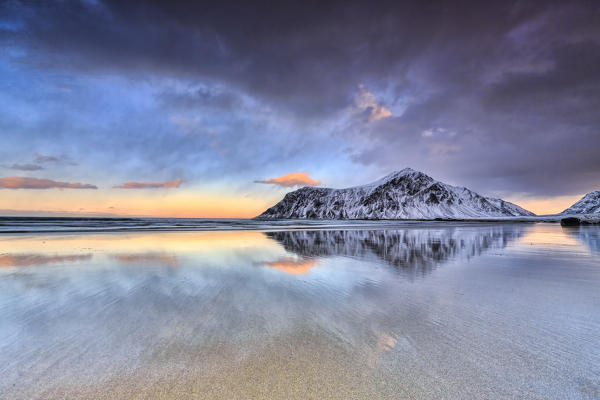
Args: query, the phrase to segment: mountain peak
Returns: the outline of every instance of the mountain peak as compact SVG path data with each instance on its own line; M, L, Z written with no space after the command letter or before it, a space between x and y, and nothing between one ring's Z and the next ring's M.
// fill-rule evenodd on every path
M378 186L386 183L395 179L411 175L418 176L424 176L429 178L427 175L419 171L413 169L408 167L401 170L395 171L365 186Z
M409 167L406 167L401 170L395 171L387 175L383 178L382 179L390 178L390 179L398 176L402 176L411 174L415 173L422 174L424 173L417 171Z

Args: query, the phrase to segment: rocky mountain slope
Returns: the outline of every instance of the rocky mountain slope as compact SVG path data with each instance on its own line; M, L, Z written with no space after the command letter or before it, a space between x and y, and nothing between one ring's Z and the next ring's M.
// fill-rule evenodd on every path
M600 190L593 192L587 194L582 198L570 207L562 212L561 214L600 214Z
M514 204L500 199L484 197L464 187L456 187L437 181L421 172L407 168L391 174L371 184L343 189L305 187L289 193L278 203L261 214L258 218L267 219L426 219L443 218L454 219L491 218L517 216L530 216L534 214Z

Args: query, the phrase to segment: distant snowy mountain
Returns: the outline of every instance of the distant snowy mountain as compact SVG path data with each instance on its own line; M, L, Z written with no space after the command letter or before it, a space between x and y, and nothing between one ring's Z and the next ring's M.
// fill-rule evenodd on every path
M561 214L600 214L600 190L598 191L592 192L585 195L585 196L570 207L562 212Z
M289 193L278 203L261 214L258 218L271 219L418 219L451 218L458 219L518 216L530 216L534 214L512 203L497 199L484 197L466 188L453 186L437 181L421 172L406 168L367 185L343 189L305 187Z

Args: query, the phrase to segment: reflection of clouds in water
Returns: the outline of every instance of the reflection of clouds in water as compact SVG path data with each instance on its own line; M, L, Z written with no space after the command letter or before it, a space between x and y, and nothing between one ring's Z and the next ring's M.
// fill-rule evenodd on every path
M395 348L398 341L397 339L386 332L378 331L376 327L372 332L374 337L376 338L376 344L372 346L371 350L367 355L366 360L366 364L371 368L376 368L380 363L385 353L391 352Z
M92 254L53 255L49 255L39 253L41 254L0 254L0 267L19 267L60 263L67 263L90 260L92 258Z
M264 234L282 244L286 250L306 258L315 257L342 256L357 258L376 258L410 275L427 274L439 264L458 257L468 258L479 255L486 250L503 248L511 241L521 236L524 231L521 227L497 225L488 227L477 227L476 229L462 228L378 230L350 230L290 231L268 232Z
M116 254L112 254L111 257L117 260L122 263L146 264L150 263L175 267L178 265L178 259L174 254L162 252L160 253L147 252L145 253L138 253Z
M581 226L574 226L570 227L568 226L562 227L563 232L575 238L589 248L592 253L596 254L600 254L600 225L583 225Z
M274 268L292 275L303 275L307 274L310 270L318 264L318 259L303 259L284 258L271 262L265 262L264 265L268 267Z
M65 376L80 377L80 370L102 377L108 371L125 371L141 361L159 369L186 369L185 361L189 354L201 354L214 362L215 368L226 367L239 358L259 357L272 342L292 343L299 331L311 332L325 349L334 343L342 343L360 360L372 366L373 354L383 354L377 338L387 333L385 307L395 302L390 284L394 279L389 270L375 269L372 263L357 263L349 259L330 264L315 277L302 275L321 262L319 258L306 259L290 257L273 249L276 243L269 240L264 247L249 247L246 257L222 258L223 249L204 248L179 259L179 268L124 268L123 261L144 263L151 260L147 253L109 253L109 257L96 257L94 267L71 269L43 268L4 276L0 283L0 304L7 306L0 314L0 337L13 339L0 341L0 363L8 366L6 382L28 382L19 377L19 370L30 369L32 386L42 372L36 369L40 357L57 363L55 368L46 372L46 385ZM326 272L332 270L343 270L345 281L340 285L330 284ZM79 356L82 348L87 350L86 359L96 360L92 367ZM239 252L239 243L231 242L231 249ZM50 350L58 346L64 350L57 354ZM263 259L274 261L257 263L260 253ZM111 357L104 357L107 348L111 348ZM161 254L152 260L164 260ZM279 270L295 274L283 274Z
M403 309L397 287L407 284L398 280L396 270L426 273L439 263L460 255L471 257L489 248L502 248L511 239L520 236L521 228L497 226L472 229L411 229L387 231L295 231L260 234L277 240L248 250L247 257L224 258L220 256L226 249L202 248L180 260L172 253L110 253L109 258L100 260L106 268L89 268L84 271L39 272L30 276L50 284L36 289L35 303L21 302L19 312L7 317L19 331L22 343L44 343L45 337L38 337L36 326L65 325L64 333L75 327L82 330L77 336L83 345L86 340L105 338L99 352L108 347L135 359L135 354L162 363L144 350L152 348L156 355L157 338L168 343L168 348L183 346L205 351L214 346L213 338L219 337L219 343L235 343L254 355L260 352L259 339L292 337L300 329L316 330L344 343L367 365L374 367L395 344L389 309ZM105 262L111 259L118 262L167 265L179 261L180 269L160 268L118 268ZM27 313L28 308L38 305L51 304L46 311L25 322L18 317ZM269 244L279 243L289 252L297 253L298 257L277 253ZM13 294L18 297L20 277L15 276L10 286ZM112 299L119 300L117 307L94 313ZM251 268L260 254L269 261L260 263L269 268ZM382 261L397 268L383 270L372 263ZM231 241L230 251L239 251L239 243ZM65 339L58 328L53 339ZM275 269L296 275L300 280L293 276L275 273ZM167 359L166 364L175 363L179 360ZM350 256L350 258L333 258L328 256Z
M388 379L414 378L409 374L430 373L442 390L453 389L442 384L463 370L485 383L500 383L493 378L508 371L494 361L498 354L514 355L534 333L545 349L556 348L556 337L531 330L527 306L546 303L553 309L548 318L556 316L556 303L530 301L539 292L534 285L544 288L544 275L524 280L517 268L498 270L493 263L515 262L509 257L496 257L490 265L489 260L476 257L489 249L500 249L536 226L507 224L491 226L480 225L375 231L335 231L258 233L220 242L220 246L204 246L165 253L176 257L179 268L170 268L163 264L149 264L147 268L128 268L122 259L146 264L148 252L122 251L120 247L94 258L86 268L46 268L24 269L5 274L0 281L0 365L4 365L0 393L18 381L20 387L34 389L18 397L29 398L58 382L78 385L92 377L95 383L122 376L126 387L142 390L157 377L189 378L200 383L219 375L224 385L249 384L238 380L239 375L260 383L260 371L274 364L274 374L296 364L298 380L306 377L304 366L321 375L321 366L329 363L347 377L353 370L365 377L389 369ZM425 275L439 264L464 257L484 261L471 267L461 262ZM530 365L510 364L514 369L513 382L529 370ZM590 358L576 352L573 357L587 367ZM422 274L423 279L408 279L397 271ZM542 262L552 265L552 252ZM539 256L514 265L528 265ZM569 329L563 325L553 335ZM479 358L469 358L475 348ZM516 315L524 325L514 324ZM519 289L507 294L506 287ZM481 359L488 368L483 372Z

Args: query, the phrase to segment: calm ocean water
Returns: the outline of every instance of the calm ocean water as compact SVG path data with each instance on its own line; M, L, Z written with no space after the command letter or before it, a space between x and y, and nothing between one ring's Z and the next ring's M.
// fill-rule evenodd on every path
M111 220L3 219L0 238L0 399L104 398L245 398L528 399L600 399L600 226L567 227L544 223L474 223L322 222L306 225L298 221L271 223L243 220Z
M336 227L345 228L363 228L371 226L375 228L381 228L394 226L421 223L416 221L410 222L353 220L287 220L265 221L250 219L218 219L196 218L84 218L42 217L0 217L0 233L26 233L75 232L79 233L98 232L145 231L179 231L238 230L305 229L309 228L320 229L324 228L331 229Z

